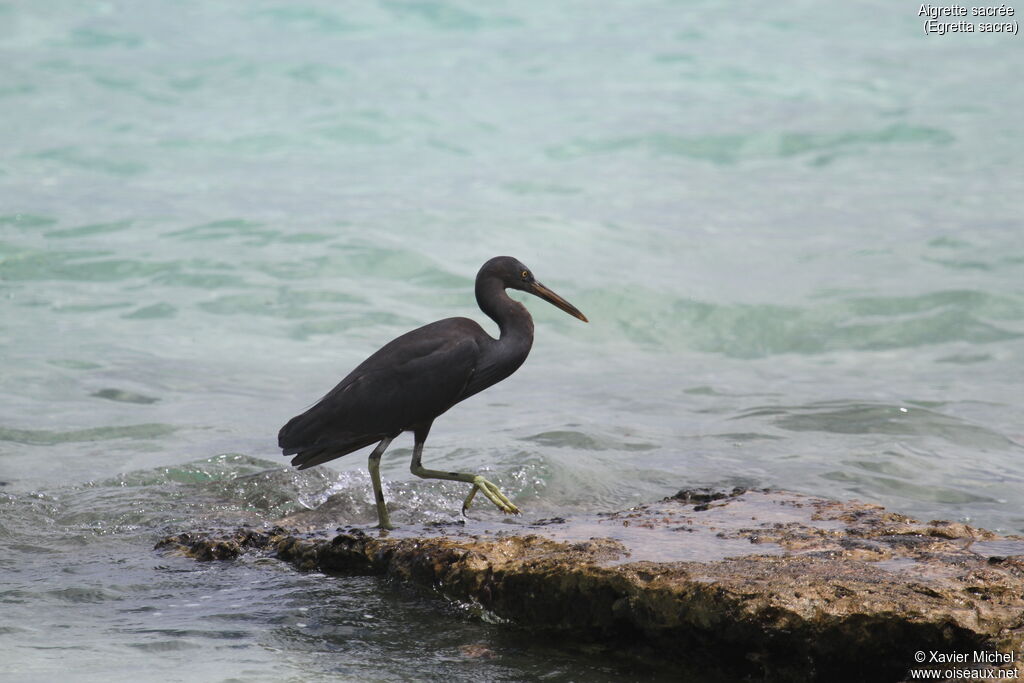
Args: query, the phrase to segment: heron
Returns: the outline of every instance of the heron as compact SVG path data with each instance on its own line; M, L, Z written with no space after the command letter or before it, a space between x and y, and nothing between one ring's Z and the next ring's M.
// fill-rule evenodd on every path
M588 319L581 311L535 279L532 271L516 258L501 256L488 260L478 271L475 282L475 296L480 309L498 325L501 335L495 340L475 321L462 317L447 318L420 327L393 339L360 364L311 408L288 421L279 432L278 445L300 471L376 444L368 459L380 530L393 529L384 498L379 470L381 457L395 437L410 430L415 439L410 471L417 477L465 482L473 485L461 508L464 515L479 491L505 514L520 514L519 510L494 484L478 474L425 469L421 461L424 444L434 420L456 404L507 378L522 365L531 350L535 327L527 308L507 295L507 288L531 293L586 323Z

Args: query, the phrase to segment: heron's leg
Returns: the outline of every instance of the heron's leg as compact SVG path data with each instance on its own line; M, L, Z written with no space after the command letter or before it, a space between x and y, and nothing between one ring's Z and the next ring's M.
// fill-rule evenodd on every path
M392 438L384 438L371 453L369 456L368 467L373 486L379 521L379 528L387 530L393 528L390 521L383 493L379 470L380 460L384 452L392 440Z
M482 491L484 495L502 511L511 514L520 514L519 509L491 482L481 476L469 473L449 472L426 469L421 464L422 451L429 425L425 430L415 430L415 442L413 456L410 469L413 474L422 478L430 478L465 482L473 484L473 488L463 504L463 513L467 510L477 491Z

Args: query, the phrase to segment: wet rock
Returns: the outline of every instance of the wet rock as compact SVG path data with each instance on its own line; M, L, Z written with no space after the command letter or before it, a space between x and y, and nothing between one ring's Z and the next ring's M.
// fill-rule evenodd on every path
M725 679L855 681L899 681L909 677L911 668L929 668L962 678L979 678L980 669L1003 669L1002 678L1024 674L1016 657L1024 644L1024 538L1001 536L959 523L932 521L924 524L873 505L845 503L787 493L735 490L729 493L687 492L629 510L570 519L553 518L515 525L469 521L463 525L432 525L383 533L350 528L334 535L301 529L301 517L288 517L289 527L181 534L164 539L157 546L203 560L231 559L248 550L266 552L301 569L337 574L383 575L439 590L450 598L475 602L498 616L529 627L605 643L609 648L660 661L685 663L687 670L724 672Z
M708 488L696 489L683 489L678 492L667 500L676 500L681 502L695 504L695 511L702 511L702 509L707 509L707 504L715 501L737 496L743 493L747 489L736 487L729 493Z

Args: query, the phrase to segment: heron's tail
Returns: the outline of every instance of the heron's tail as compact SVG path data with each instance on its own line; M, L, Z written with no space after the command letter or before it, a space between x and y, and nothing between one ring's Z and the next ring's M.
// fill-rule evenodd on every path
M374 438L360 442L339 447L332 446L311 448L300 451L291 459L291 464L301 470L309 468L337 458L374 443L381 439Z
M310 430L308 414L304 414L291 418L279 431L278 436L278 445L283 451L283 455L293 455L308 447L313 439L308 439L308 434Z
M300 469L305 469L345 455L380 441L385 435L371 434L325 434L315 420L311 422L309 414L303 414L292 419L281 428L278 435L278 444L284 455L294 455L290 463Z

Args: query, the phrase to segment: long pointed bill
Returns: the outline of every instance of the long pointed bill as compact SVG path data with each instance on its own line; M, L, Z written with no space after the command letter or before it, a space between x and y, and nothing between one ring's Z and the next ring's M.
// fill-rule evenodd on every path
M564 299L537 281L530 285L530 292L559 308L569 314L585 322L589 322L585 315Z

